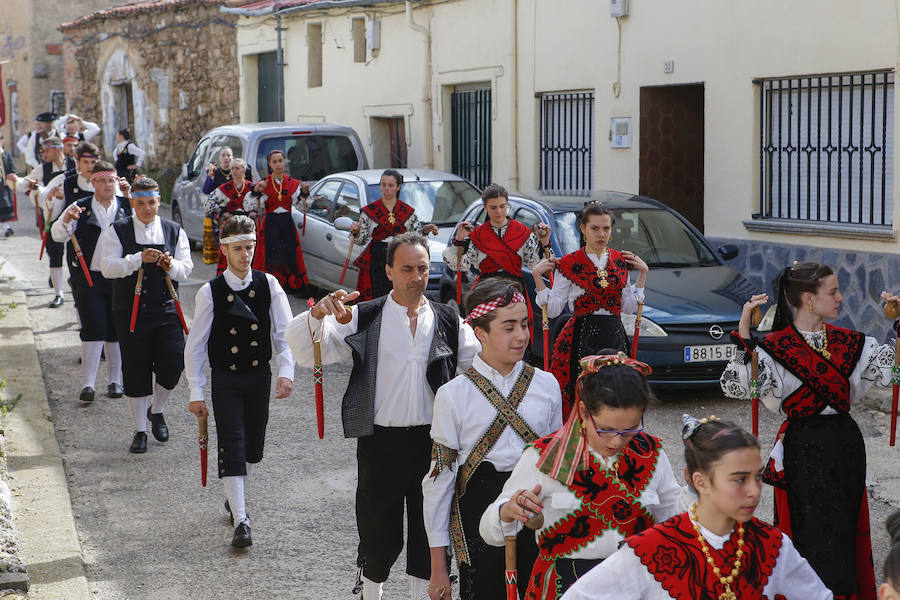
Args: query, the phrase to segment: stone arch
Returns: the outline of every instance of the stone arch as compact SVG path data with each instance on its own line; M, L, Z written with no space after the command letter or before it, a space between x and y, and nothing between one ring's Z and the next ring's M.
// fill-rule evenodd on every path
M102 105L103 135L104 144L111 155L115 147L117 130L127 126L131 127L134 141L151 156L154 154L155 144L153 133L155 125L147 94L140 84L140 80L128 52L120 46L116 46L111 52L100 74L100 88Z

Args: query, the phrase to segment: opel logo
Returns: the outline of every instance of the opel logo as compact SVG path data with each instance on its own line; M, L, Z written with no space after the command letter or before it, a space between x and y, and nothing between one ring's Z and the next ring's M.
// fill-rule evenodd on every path
M709 328L708 332L712 338L718 340L724 335L724 331L719 325L715 324Z

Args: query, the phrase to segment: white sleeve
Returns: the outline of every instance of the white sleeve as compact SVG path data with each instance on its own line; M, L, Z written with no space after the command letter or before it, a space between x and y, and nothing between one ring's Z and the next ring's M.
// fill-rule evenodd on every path
M33 167L30 173L25 177L35 181L37 186L40 188L43 175L43 170L42 165L33 166ZM17 178L16 187L16 191L19 193L24 193L25 189L25 178Z
M728 364L720 377L720 386L725 396L738 399L750 399L751 364L750 357L745 350L739 348ZM770 410L779 413L783 387L782 378L779 372L780 367L773 360L761 347L757 345L756 350L758 355L760 394L760 401Z
M450 545L450 534L449 530L451 506L455 487L457 464L445 466L435 477L430 476L436 465L432 459L428 472L422 482L424 523L430 547L446 547ZM433 411L433 420L431 428L431 437L434 442L452 449L459 449L458 429L453 409L454 400L452 391L447 389L453 382L440 387L435 396Z
M65 114L56 119L53 123L53 128L58 132L65 132L65 125L70 116L75 116L73 115Z
M640 600L648 597L651 590L651 585L654 581L648 571L641 563L630 547L624 546L576 581L562 597L562 600Z
M146 152L142 149L132 142L126 143L126 150L128 150L128 146L130 146L129 152L135 156L135 163L137 167L141 167L146 156Z
M834 597L817 574L805 559L799 553L788 536L782 533L782 543L776 564L763 591L767 597L773 597L777 594L782 594L789 598L801 598L805 600L830 600Z
M114 227L110 226L101 234L97 245L101 260L101 273L108 279L122 278L130 276L142 266L141 252L122 257L123 248Z
M38 162L35 157L35 145L37 137L37 133L32 133L28 138L26 148L24 152L26 164L31 167L36 168L40 166Z
M340 362L352 358L351 348L343 341L345 337L357 332L358 316L358 311L353 309L351 321L347 324L340 324L329 314L321 321L312 317L309 310L290 320L285 330L285 339L290 348L297 363L302 366L309 367L314 366L313 335L321 340L322 362L326 364Z
M50 234L53 241L63 243L67 241L74 231L77 225L77 220L75 219L70 220L68 224L64 223L62 217L54 221L50 229Z
M517 490L532 490L538 482L542 484L542 493L540 497L542 502L546 496L547 487L545 483L548 478L536 468L536 464L539 458L539 453L532 447L527 447L514 468L510 476L505 483L498 498L486 508L481 517L479 525L479 532L483 540L488 544L494 546L503 546L507 535L513 535L522 526L521 522L515 521L507 523L500 520L499 511L502 505L508 501Z
M260 204L260 199L254 196L252 192L248 192L245 196L243 202L243 208L247 213L257 210Z
M28 146L28 142L31 136L24 134L16 141L16 146L23 155L25 155L27 151Z
M169 271L169 275L172 280L180 282L187 280L193 268L193 264L187 235L184 229L180 229L174 256L173 255L172 265Z
M48 184L39 188L39 198L41 205L46 206L48 196L54 189L63 185L65 178L65 173L60 173L52 178ZM53 207L51 208L55 208L55 202Z
M89 141L96 137L100 132L100 128L97 123L83 120L82 122L85 127L84 131L82 133L85 141Z
M184 373L188 384L190 395L190 401L203 401L206 378L204 369L207 356L207 344L211 330L213 319L213 301L210 284L206 282L197 292L195 298L195 307L193 321L185 343L184 355L185 367Z
M474 333L474 330L460 318L459 321L459 330L457 360L457 374L462 374L471 366L476 354L481 351L481 345Z
M855 402L863 398L873 385L885 387L891 385L891 374L894 363L895 344L879 344L873 337L866 337L859 359L850 377L851 390L851 401Z
M639 288L632 284L624 287L621 294L621 312L624 314L633 314L637 312L638 304L644 301L644 288Z
M570 292L573 284L557 269L554 273L554 282L551 291L542 290L537 294L536 302L539 306L547 302L549 318L556 318L568 308Z
M654 475L656 491L659 497L659 504L651 508L655 520L660 523L682 512L681 507L682 489L675 477L671 464L664 450L660 450Z
M295 363L290 347L285 339L285 331L292 317L290 305L285 292L275 277L270 274L266 274L270 292L270 317L272 324L271 337L278 378L285 378L294 381Z

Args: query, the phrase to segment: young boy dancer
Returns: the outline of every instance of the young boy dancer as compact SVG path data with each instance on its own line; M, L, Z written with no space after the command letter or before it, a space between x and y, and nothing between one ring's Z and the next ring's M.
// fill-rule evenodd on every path
M204 399L204 355L208 356L212 377L212 400L217 432L219 453L219 470L226 496L226 506L236 526L231 545L240 548L251 546L250 521L247 516L244 490L246 481L263 457L271 383L270 360L274 354L277 368L276 399L285 398L291 393L295 359L284 337L284 331L292 316L287 297L274 275L250 269L256 243L255 224L248 216L235 215L223 227L219 244L229 264L224 272L200 288L196 296L194 321L185 346L186 375L190 390L190 411L198 417L209 415Z
M184 337L174 301L168 289L167 276L177 290L178 281L186 280L193 267L187 236L178 224L157 216L160 198L158 185L152 178L140 177L133 182L131 193L133 216L116 222L102 234L99 243L102 275L112 280L112 304L123 364L124 389L134 421L135 431L130 449L134 453L144 453L147 449L146 420L151 420L153 436L160 442L168 441L169 433L162 412L170 392L176 385L183 369ZM130 326L139 273L142 277L134 330Z

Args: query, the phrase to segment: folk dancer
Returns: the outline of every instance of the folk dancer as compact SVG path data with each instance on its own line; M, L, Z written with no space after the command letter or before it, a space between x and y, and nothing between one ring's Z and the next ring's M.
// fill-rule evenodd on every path
M226 183L230 182L234 176L232 169L233 162L240 159L244 166L244 172L243 176L247 182L253 182L252 168L242 159L234 157L232 149L228 146L224 146L219 150L218 157L218 164L214 163L210 163L207 167L207 174L201 191L205 194L212 193Z
M537 304L547 304L550 318L556 318L566 309L573 312L555 341L551 364L551 370L557 378L562 389L564 418L572 406L573 384L577 378L579 362L585 356L595 354L602 348L610 348L627 352L627 336L620 315L634 313L644 298L643 290L649 268L646 263L634 253L609 248L614 216L609 209L599 202L589 202L578 216L584 247L559 259L545 259L533 268ZM543 281L543 275L556 268L553 289L547 289ZM633 267L639 274L636 283L629 285L629 271Z
M170 435L162 412L171 391L177 384L183 369L184 337L174 301L167 287L166 275L171 279L176 290L179 281L186 280L193 267L187 236L178 224L158 216L159 200L159 186L152 178L140 177L132 184L131 196L133 217L117 221L100 236L101 273L112 282L112 304L123 364L124 390L134 422L135 431L130 449L134 453L144 453L147 449L146 423L150 420L154 437L160 442L166 442ZM137 319L133 333L130 327L138 273L142 273Z
M577 581L564 596L562 600L692 600L696 599L745 600L783 599L788 600L831 600L832 595L786 534L752 516L760 500L762 467L758 440L732 423L711 418L698 420L685 415L684 439L687 482L700 498L690 509L629 538L621 549Z
M313 363L313 337L321 341L322 359L325 364L353 358L353 366L342 406L344 437L358 438L358 479L356 511L360 540L358 562L364 600L378 600L391 568L404 545L404 503L407 511L407 572L411 577L410 591L412 600L426 599L430 570L429 550L422 513L423 501L421 482L428 472L432 443L429 433L436 390L471 365L480 344L469 326L463 324L454 309L424 298L430 266L428 243L420 233L408 232L395 236L387 250L387 274L393 285L392 293L347 309L345 304L359 297L358 290L350 293L340 290L327 295L309 311L292 319L285 336L299 364L310 367Z
M755 343L759 359L759 399L771 410L786 415L765 470L765 481L775 487L775 526L788 534L837 599L874 600L875 590L865 478L866 458L863 437L849 410L874 384L889 386L894 358L894 344L879 345L874 338L824 322L838 317L842 299L837 278L830 267L812 262L800 262L784 269L776 281L777 307L772 332ZM750 397L750 368L747 350L753 350L754 341L750 339L750 316L754 308L768 302L767 294L758 294L745 303L739 325L739 351L726 367L720 382L726 397L746 398ZM882 292L882 299L895 302L899 296Z
M242 158L229 160L229 179L223 183L209 195L205 208L205 214L211 217L213 225L214 234L218 240L220 230L236 212L244 213L244 204L251 191L252 183L245 178L246 163ZM226 256L220 245L217 274L223 273L227 267Z
M222 227L220 245L228 261L227 270L201 287L196 295L194 319L185 347L185 369L190 392L189 411L201 418L209 414L204 398L205 375L204 364L208 359L211 369L212 402L216 425L219 453L219 476L222 480L226 498L225 506L235 527L231 545L240 549L252 545L250 521L247 515L245 492L246 483L263 457L272 375L269 361L275 356L276 368L275 399L283 399L291 394L295 360L283 335L292 315L286 294L272 275L251 269L255 243L255 224L248 216L236 215Z
M62 135L66 137L72 137L76 138L76 142L89 141L93 140L101 131L100 127L95 122L87 121L74 114L66 114L59 117L54 123L54 129Z
M109 380L106 394L111 398L121 398L124 392L122 385L122 364L118 340L113 319L111 282L101 272L100 253L96 251L100 236L116 221L129 218L132 213L129 196L130 186L124 181L119 182L125 196L116 196L117 179L112 165L106 162L99 162L94 166L91 181L95 193L68 206L52 224L50 233L55 242L66 245L71 288L79 318L82 359L83 387L78 398L83 402L92 402L95 397L95 385L101 354L105 350ZM77 240L85 261L89 268L92 286L88 283L70 238L73 234Z
M252 195L246 198L243 209L248 212L258 211L260 220L256 251L252 267L274 275L287 291L299 291L309 285L301 246L300 233L292 215L292 207L306 201L309 196L308 184L285 174L285 154L280 150L272 150L267 157L270 174L254 185Z
M536 532L539 555L528 579L527 599L557 599L580 577L614 553L624 539L676 514L682 494L660 440L644 431L643 416L653 396L647 383L648 366L619 352L583 358L582 372L575 385L576 403L564 426L552 435L539 439L525 450L499 496L483 513L479 527L484 540L493 545L502 545L507 534L534 514L543 514L543 526Z
M114 150L114 163L118 176L126 178L131 183L138 171L143 165L144 160L147 153L132 141L132 132L127 128L118 130L116 137L117 144Z
M23 153L25 157L26 164L34 169L39 166L43 159L43 145L47 138L52 137L62 137L58 131L54 128L53 123L57 116L54 112L44 112L37 115L34 120L33 130L26 141Z
M383 296L389 293L393 287L385 272L386 249L394 236L407 231L415 231L426 234L437 233L438 229L434 224L422 225L413 208L398 198L403 182L402 174L393 169L387 169L382 175L380 181L381 197L375 201L368 204L361 209L359 221L351 226L350 232L356 245L366 246L354 262L359 269L356 288L360 293L360 299L364 301Z
M431 549L431 577L429 592L431 599L450 598L447 548L452 543L460 575L460 597L465 600L505 598L505 561L503 549L485 543L478 530L483 511L500 493L526 446L562 427L561 397L558 384L552 375L523 362L529 339L529 320L522 291L518 284L509 280L495 278L481 281L471 288L466 299L468 321L481 345L481 353L475 356L472 367L443 386L436 392L431 430L433 445L430 472L422 482L425 525ZM522 528L517 539L517 570L525 575L519 581L520 594L524 596L531 570L538 553L533 532Z

